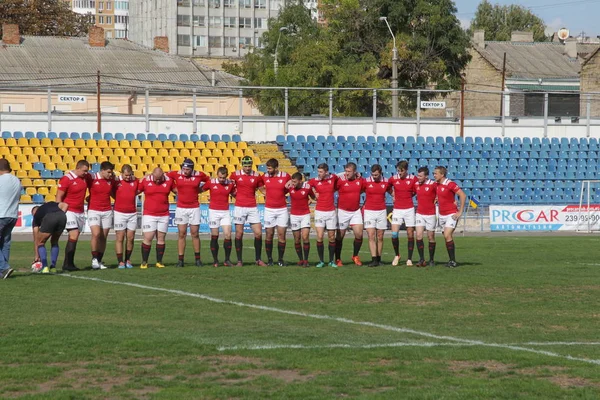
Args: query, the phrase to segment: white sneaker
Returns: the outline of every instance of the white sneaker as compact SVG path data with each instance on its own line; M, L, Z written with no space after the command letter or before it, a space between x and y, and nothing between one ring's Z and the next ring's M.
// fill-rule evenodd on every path
M394 266L397 266L399 263L401 257L399 256L395 256L392 262L393 267Z
M97 270L101 268L100 265L100 264L96 258L93 258L92 261L92 269Z
M407 260L406 265L409 266L413 266L412 260L408 259L410 260Z
M105 266L103 262L100 262L99 265L99 269L102 270L108 269L109 268Z

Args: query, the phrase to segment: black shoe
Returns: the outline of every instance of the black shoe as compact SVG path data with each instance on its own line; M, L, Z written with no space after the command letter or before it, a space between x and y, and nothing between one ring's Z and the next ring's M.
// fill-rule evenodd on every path
M429 267L435 267L435 263L434 260L430 260L428 264Z
M274 261L271 259L269 259L266 265L270 267L274 266Z
M195 262L195 266L198 267L202 267L203 265L202 261L200 260L202 259L196 259Z
M225 260L223 263L223 265L228 267L232 267L235 265L229 260Z
M11 276L14 271L15 270L8 268L5 272L1 273L0 274L1 278L3 279L7 279Z
M449 261L446 265L446 267L451 268L457 268L458 266L458 264L454 261L453 260Z
M178 260L177 265L176 263L176 267L178 267L183 268L184 266L184 261L182 260Z
M287 263L285 261L281 260L279 260L277 264L278 264L279 267L286 267L287 265Z
M378 261L374 260L372 261L366 266L371 267L376 267L380 265Z
M66 272L69 272L80 271L80 269L73 265L63 265L62 270Z

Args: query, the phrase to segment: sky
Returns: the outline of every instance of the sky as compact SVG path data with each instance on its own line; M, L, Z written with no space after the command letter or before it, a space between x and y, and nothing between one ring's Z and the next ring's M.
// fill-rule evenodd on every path
M578 36L583 30L586 36L595 37L600 34L600 24L597 23L600 16L600 0L563 0L562 2L558 0L530 0L522 2L517 1L497 0L488 0L493 4L519 4L525 7L530 8L532 12L543 19L547 27L546 33L550 34L564 27L570 30L570 36ZM458 10L457 16L465 28L469 26L480 0L454 0Z

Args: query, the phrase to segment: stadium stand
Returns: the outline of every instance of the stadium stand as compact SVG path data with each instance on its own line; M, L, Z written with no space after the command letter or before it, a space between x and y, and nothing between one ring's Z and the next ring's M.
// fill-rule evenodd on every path
M569 204L578 203L582 180L597 178L599 168L598 161L600 146L596 138L539 138L425 137L380 137L288 136L279 135L276 140L286 154L302 172L315 176L317 164L327 162L333 171L341 171L346 163L351 161L356 163L360 172L368 176L370 164L379 163L387 176L395 173L395 164L402 159L408 160L413 174L421 166L433 167L440 165L447 166L450 178L458 182L469 196L475 196L483 205L496 204ZM591 201L600 201L600 189L591 194Z
M102 134L85 132L16 132L3 131L0 140L0 156L8 159L15 174L21 179L23 188L21 199L21 203L38 203L54 200L57 189L56 184L66 171L73 169L78 160L85 159L90 162L90 171L98 172L102 161L110 161L115 165L118 172L123 164L131 164L137 177L142 177L156 166L160 166L167 171L180 169L180 165L184 158L190 158L195 161L197 169L213 176L218 166L226 166L230 172L241 168L240 159L247 155L253 156L256 169L264 171L264 162L272 157L282 160L280 169L289 173L297 172L296 168L275 145L252 144L242 141L240 135L195 135L115 133L107 132ZM208 192L201 194L201 202L208 202ZM258 196L258 202L264 202L264 197ZM172 196L170 201L175 202L176 198Z

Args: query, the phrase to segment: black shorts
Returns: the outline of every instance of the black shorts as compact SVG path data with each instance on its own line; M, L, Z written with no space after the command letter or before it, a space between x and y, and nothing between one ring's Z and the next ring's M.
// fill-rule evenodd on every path
M40 232L52 234L57 233L62 233L66 226L67 218L65 213L61 211L57 211L48 214L44 216L41 225L39 229Z

